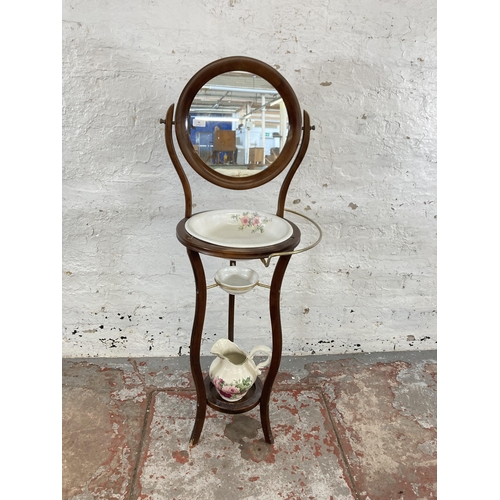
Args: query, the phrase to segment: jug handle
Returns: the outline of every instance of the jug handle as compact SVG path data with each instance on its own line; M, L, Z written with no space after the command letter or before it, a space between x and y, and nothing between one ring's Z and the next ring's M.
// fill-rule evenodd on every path
M259 345L252 349L248 357L248 358L253 360L253 358L257 352L261 352L266 353L268 357L267 358L266 360L258 364L256 368L260 374L260 369L267 367L270 363L272 352L272 351L269 347L261 345Z

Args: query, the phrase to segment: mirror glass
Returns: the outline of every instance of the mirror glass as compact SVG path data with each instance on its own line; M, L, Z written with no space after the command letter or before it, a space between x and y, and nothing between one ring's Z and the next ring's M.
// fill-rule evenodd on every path
M203 85L198 91L191 103L187 122L190 141L197 155L210 169L230 177L246 177L262 172L277 159L285 145L289 128L289 123L286 106L281 96L271 84L260 76L244 71L233 71L220 74Z

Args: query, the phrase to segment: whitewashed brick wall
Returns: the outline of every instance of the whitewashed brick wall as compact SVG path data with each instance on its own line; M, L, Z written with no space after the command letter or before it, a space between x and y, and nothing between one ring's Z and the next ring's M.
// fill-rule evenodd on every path
M195 295L192 272L185 250L175 238L175 226L184 214L182 188L164 147L164 127L159 122L194 73L213 60L232 55L253 56L277 68L291 84L316 129L312 133L309 151L290 188L287 206L317 220L325 234L319 247L292 258L282 288L282 316L285 354L331 353L435 349L436 341L436 6L434 1L347 0L295 2L288 0L185 0L181 2L146 0L64 0L63 13L63 356L173 356L188 354ZM244 192L221 191L189 171L197 210L235 205L273 211L281 177L261 189ZM236 342L246 349L261 343L270 345L267 290L260 288L236 299ZM219 289L210 290L202 353L207 354L214 340L226 332L227 295ZM224 262L205 257L208 282ZM267 283L272 271L256 261L250 263ZM304 243L314 241L315 233L295 218L305 232Z

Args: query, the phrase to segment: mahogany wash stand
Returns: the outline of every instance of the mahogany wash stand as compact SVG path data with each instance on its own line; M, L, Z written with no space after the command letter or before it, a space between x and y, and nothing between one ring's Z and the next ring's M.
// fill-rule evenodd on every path
M229 57L210 63L194 75L181 93L174 116L174 105L170 106L164 119L166 147L183 187L185 203L185 215L176 228L177 239L185 246L193 270L196 289L196 300L190 347L190 365L197 396L197 407L194 427L190 439L190 447L195 446L200 438L204 423L207 405L218 411L231 414L245 413L260 404L260 417L266 443L274 443L269 417L269 405L272 388L280 365L282 349L282 332L280 312L280 291L285 272L293 254L305 251L317 245L321 238L321 230L317 224L301 214L293 212L314 224L319 232L319 238L313 245L297 250L302 235L297 225L285 219L291 229L291 234L281 241L250 245L229 245L195 235L186 228L186 223L192 216L192 194L189 182L175 149L172 130L174 126L178 145L185 159L194 170L206 180L221 188L231 190L246 190L258 187L269 182L277 176L291 163L290 167L280 187L275 214L276 218L284 218L286 196L291 182L306 153L311 129L309 116L305 110L302 115L295 93L283 76L270 66L255 59L244 57ZM269 289L269 306L272 336L272 357L264 384L259 377L243 399L232 403L221 399L208 376L204 377L200 362L202 335L206 309L207 290L218 285L207 285L201 254L227 260L233 267L238 260L260 260L267 268L272 258L278 258L270 285L257 284ZM200 134L193 139L193 123L207 126L204 117L222 116L224 105L232 117L237 116L241 129L251 131L251 123L257 118L262 120L261 129L265 129L265 120L274 113L281 118L281 129L273 135L278 143L279 155L267 164L250 164L242 158L243 152L237 154L238 164L229 156L230 163L223 166L210 164L212 155L199 154L204 144L197 144ZM229 294L228 317L228 339L234 342L234 322L235 294ZM249 94L261 99L260 107L250 103ZM243 110L238 116L236 110L238 106ZM211 95L213 102L206 104ZM193 117L204 114L200 119ZM249 77L252 84L249 88Z

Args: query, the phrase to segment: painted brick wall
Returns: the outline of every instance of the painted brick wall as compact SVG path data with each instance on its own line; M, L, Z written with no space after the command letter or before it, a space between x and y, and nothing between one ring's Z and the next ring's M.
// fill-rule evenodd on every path
M204 65L223 56L242 55L258 58L277 68L288 79L316 129L312 134L309 151L290 188L287 206L315 219L325 231L321 246L292 258L282 288L282 317L285 355L431 349L436 347L436 10L435 1L347 0L274 1L210 0L157 1L153 0L65 0L63 10L63 356L172 356L188 354L190 332L194 309L194 278L184 249L175 238L175 225L184 216L181 186L166 151L160 119L177 99L188 79ZM190 172L196 211L235 205L273 211L280 179L255 191L240 192L221 191ZM259 343L271 345L266 289L260 288L236 299L236 341L246 350ZM203 354L208 354L213 341L226 333L227 294L219 289L209 290ZM208 257L204 259L208 281L224 262ZM256 261L250 263L267 283L272 271ZM315 233L296 218L304 232L304 245L314 240Z

